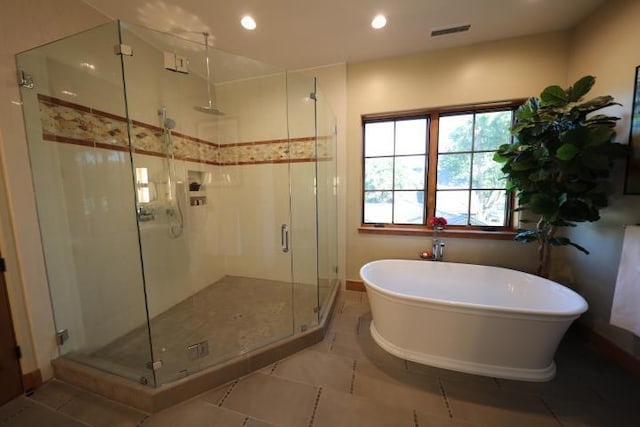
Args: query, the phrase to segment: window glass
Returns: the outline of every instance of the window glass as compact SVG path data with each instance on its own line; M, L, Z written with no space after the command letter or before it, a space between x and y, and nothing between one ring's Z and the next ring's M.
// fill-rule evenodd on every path
M426 153L426 134L427 130L426 123L426 119L416 119L412 120L404 120L396 122L396 134L395 155L416 154L422 154Z
M395 193L393 211L394 223L401 224L424 224L423 191L401 191Z
M458 189L462 188L469 189L470 179L471 153L465 153L463 154L441 154L438 156L437 183L437 189Z
M367 191L364 195L364 223L392 223L392 191Z
M469 190L457 190L455 191L438 191L436 197L436 205L435 216L447 218L447 225L467 225L469 217Z
M365 177L364 186L365 190L389 190L393 189L393 157L381 157L379 158L369 158L365 159Z
M394 155L394 121L389 122L383 122L365 123L365 157L382 156Z
M397 157L395 161L394 189L399 190L423 190L425 181L425 156L409 156Z
M476 114L474 131L475 135L474 148L475 151L490 150L496 150L500 145L510 143L510 130L512 119L512 112L510 111L504 111L481 113Z
M463 114L459 115L441 116L439 120L438 141L438 152L443 153L452 152L471 151L473 139L473 114Z

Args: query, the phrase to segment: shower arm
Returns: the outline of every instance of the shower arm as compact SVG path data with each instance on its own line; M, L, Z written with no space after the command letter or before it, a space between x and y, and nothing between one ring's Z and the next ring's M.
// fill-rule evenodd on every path
M208 52L208 43L209 33L207 32L203 32L203 35L205 39L205 54L206 70L207 84L208 104L209 108L213 108L212 101L210 82L210 62Z

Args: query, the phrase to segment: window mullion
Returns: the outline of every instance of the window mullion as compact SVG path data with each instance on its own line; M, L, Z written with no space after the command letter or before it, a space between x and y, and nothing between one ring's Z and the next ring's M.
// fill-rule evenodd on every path
M391 191L392 195L391 212L391 223L395 225L395 216L396 194L396 160L396 142L397 122L395 119L393 122L393 142L392 165L392 174Z
M425 199L427 202L427 218L435 216L436 191L437 185L437 174L438 152L438 137L439 117L439 113L434 113L431 117L429 121L428 162L427 185L427 193Z
M468 208L467 225L471 227L471 209L473 182L473 168L475 148L476 131L476 113L473 113L472 124L471 140L470 167L468 201Z

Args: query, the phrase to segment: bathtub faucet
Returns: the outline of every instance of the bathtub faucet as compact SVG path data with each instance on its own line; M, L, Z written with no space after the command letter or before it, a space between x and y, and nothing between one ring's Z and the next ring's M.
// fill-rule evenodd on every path
M442 239L437 238L433 238L433 260L436 261L442 261L444 257L444 253L445 243Z

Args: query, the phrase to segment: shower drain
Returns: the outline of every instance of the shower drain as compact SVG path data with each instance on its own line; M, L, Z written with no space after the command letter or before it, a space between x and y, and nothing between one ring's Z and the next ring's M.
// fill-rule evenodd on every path
M243 318L243 314L241 313L234 313L236 314L232 315L232 319L234 320L238 320L242 318Z

